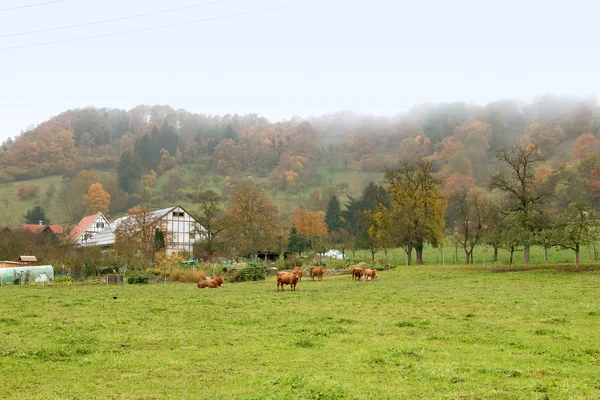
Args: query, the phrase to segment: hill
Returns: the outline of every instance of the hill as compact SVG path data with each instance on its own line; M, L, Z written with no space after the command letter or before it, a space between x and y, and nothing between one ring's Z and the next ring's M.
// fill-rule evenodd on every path
M545 96L527 105L511 101L498 101L483 107L459 103L422 105L392 119L342 112L311 118L272 122L253 114L216 116L197 114L164 106L139 106L127 111L107 108L69 110L14 138L7 139L0 147L0 225L19 224L28 208L40 204L55 223L74 223L86 212L81 202L92 183L100 182L111 198L109 213L115 218L139 203L152 208L174 203L189 205L203 191L212 190L219 194L224 204L233 190L247 183L260 184L275 201L281 213L287 214L300 206L323 211L333 193L345 201L348 195L358 195L369 181L382 181L384 169L398 165L401 160L413 161L419 157L433 159L439 176L449 185L459 181L486 187L491 174L498 168L495 151L518 142L536 144L546 158L548 167L544 177L554 171L567 186L576 180L589 182L580 197L592 202L594 194L589 183L595 159L590 159L579 167L575 165L600 153L600 143L597 138L600 127L600 110L593 100L567 97ZM552 170L565 163L574 165L570 169ZM565 171L580 175L567 177ZM55 193L47 193L52 185Z

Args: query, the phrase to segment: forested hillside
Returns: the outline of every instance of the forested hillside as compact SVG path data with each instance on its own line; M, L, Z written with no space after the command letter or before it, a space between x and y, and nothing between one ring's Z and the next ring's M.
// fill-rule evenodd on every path
M447 194L460 187L489 187L491 175L498 166L496 152L516 143L537 145L543 161L536 174L553 183L557 193L549 207L561 208L573 201L594 204L600 193L600 141L600 109L593 99L546 96L527 104L506 100L479 106L460 103L422 105L392 117L377 117L341 112L308 119L293 118L287 121L273 122L256 115L201 115L165 106L138 106L128 111L107 108L69 110L3 143L0 149L0 225L22 223L25 211L39 204L54 223L73 223L93 209L100 209L115 217L140 204L152 208L174 203L191 204L204 192L213 189L224 203L233 191L247 183L259 183L277 203L280 213L290 214L300 206L324 212L333 194L345 204L349 195L357 197L370 181L382 181L385 169L398 166L401 161L416 161L421 157L431 160ZM87 206L99 195L101 208ZM94 194L87 194L96 182Z

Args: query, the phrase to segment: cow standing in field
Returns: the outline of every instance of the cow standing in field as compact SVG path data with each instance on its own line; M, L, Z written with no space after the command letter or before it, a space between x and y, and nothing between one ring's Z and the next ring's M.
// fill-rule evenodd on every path
M302 278L303 272L302 268L298 267L295 267L293 271L296 275L298 277L298 281L300 282Z
M197 286L199 287L197 288L220 288L224 281L223 277L219 277L217 278L198 282Z
M324 267L315 266L311 266L309 270L309 273L313 281L314 281L315 276L319 279L317 280L322 280L324 273L325 270Z
M377 279L377 271L374 269L365 269L364 273L365 279L366 280L374 280L376 277Z
M361 279L363 275L363 269L359 267L356 267L352 269L352 280L361 280Z
M291 286L291 290L295 291L296 285L298 281L298 277L295 272L284 271L280 271L277 275L277 291L279 291L279 287L281 286L281 290L283 291L284 290L283 286L285 285L289 285Z

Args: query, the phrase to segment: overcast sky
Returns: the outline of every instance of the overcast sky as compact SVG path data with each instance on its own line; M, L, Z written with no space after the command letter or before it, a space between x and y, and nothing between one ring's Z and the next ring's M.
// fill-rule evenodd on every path
M158 30L58 44L6 50L10 47L80 38L243 13L298 3L304 0L232 0L182 11L52 32L0 38L0 141L67 109L92 106L130 109L139 104L166 104L194 112L217 114L254 112L276 120L298 115L305 117L345 109L388 116L425 101L463 101L481 104L503 98L528 99L548 93L588 96L600 93L600 62L597 17L600 7L595 1L512 0L494 1L470 0L422 0L418 1L382 0L328 0L302 6ZM0 36L134 15L205 3L216 0L135 0L69 0L49 5L0 12ZM0 10L49 0L0 0Z

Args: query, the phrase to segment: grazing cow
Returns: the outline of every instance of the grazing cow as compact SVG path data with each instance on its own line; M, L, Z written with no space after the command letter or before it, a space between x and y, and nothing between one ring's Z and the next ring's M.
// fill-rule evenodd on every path
M279 287L281 286L281 290L283 291L284 290L283 286L285 285L289 285L291 286L291 290L295 291L296 285L298 281L298 277L296 273L294 272L284 271L282 271L277 273L277 291L279 291Z
M325 270L324 267L315 266L311 266L309 270L309 273L313 281L314 281L315 276L320 280L322 280L323 276Z
M376 277L377 279L377 271L374 269L365 269L364 273L365 279L366 280L374 280Z
M359 267L356 267L352 269L352 280L359 280L362 278L364 271L363 269Z
M296 275L298 277L298 281L301 281L303 273L303 272L302 268L298 267L295 267L293 271Z
M219 277L217 278L198 282L198 285L197 283L198 288L220 288L224 281L223 277Z

